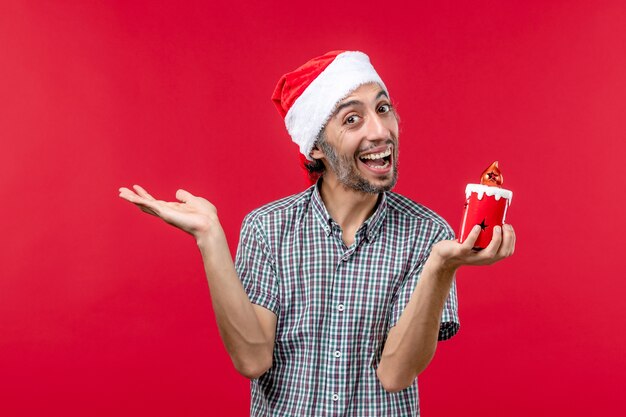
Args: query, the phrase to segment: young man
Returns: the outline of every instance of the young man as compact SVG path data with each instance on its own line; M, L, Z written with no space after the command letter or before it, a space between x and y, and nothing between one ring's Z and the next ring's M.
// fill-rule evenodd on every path
M454 241L454 234L445 221L429 209L390 191L397 181L398 121L386 89L365 53L334 51L312 60L282 77L272 97L294 142L298 144L310 171L320 177L316 184L301 193L267 205L250 213L244 220L235 265L232 260L213 204L180 189L175 193L179 202L157 201L139 186L120 189L120 196L195 237L203 259L220 334L237 370L252 381L252 416L313 416L330 415L353 416L404 416L420 414L416 378L434 356L437 341L451 338L459 329L454 274L461 265L490 264L513 254L515 237L512 227L495 228L491 244L479 253L471 250L481 228L476 226L463 245Z

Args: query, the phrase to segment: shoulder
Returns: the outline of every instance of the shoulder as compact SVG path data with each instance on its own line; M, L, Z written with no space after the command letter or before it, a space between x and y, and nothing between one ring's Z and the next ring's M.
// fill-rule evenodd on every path
M388 210L392 216L402 221L421 225L425 224L429 227L444 235L446 239L454 239L454 232L445 219L434 211L425 206L414 201L407 197L394 192L387 192Z
M252 211L245 216L243 223L244 227L248 225L254 225L258 226L265 223L270 223L283 222L298 216L302 213L309 204L313 190L313 186L301 192L288 196L266 204Z

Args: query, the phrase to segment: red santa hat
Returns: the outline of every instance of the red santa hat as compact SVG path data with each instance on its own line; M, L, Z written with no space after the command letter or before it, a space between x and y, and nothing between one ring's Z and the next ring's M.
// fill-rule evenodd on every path
M373 82L377 83L386 90L383 82L371 64L368 56L362 52L354 51L333 51L312 59L295 70L282 76L277 85L273 94L272 99L279 112L284 118L287 129L292 139L299 147L301 152L308 160L312 160L309 155L318 136L328 121L338 103L361 85Z

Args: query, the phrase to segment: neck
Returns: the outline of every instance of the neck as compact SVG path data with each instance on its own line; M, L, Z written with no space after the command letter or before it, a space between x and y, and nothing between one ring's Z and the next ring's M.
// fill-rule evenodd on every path
M344 240L353 241L354 234L358 229L373 213L378 200L379 194L366 193L346 188L346 187L331 176L325 174L320 185L320 191L321 197L330 216L339 224L343 231L344 235Z

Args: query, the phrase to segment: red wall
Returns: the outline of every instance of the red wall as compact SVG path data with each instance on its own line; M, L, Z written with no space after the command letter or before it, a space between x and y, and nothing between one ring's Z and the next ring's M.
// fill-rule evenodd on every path
M139 183L159 198L172 200L178 187L206 197L218 207L233 253L243 215L259 205L305 188L295 148L269 98L280 75L316 55L339 48L365 50L386 82L402 118L400 179L397 190L440 212L455 228L460 223L465 183L476 181L484 168L497 159L514 197L508 218L518 233L517 254L490 268L465 268L458 275L462 330L453 340L441 344L434 361L420 378L422 409L425 416L615 416L624 413L623 387L626 383L624 281L624 180L626 173L626 7L622 1L478 2L319 2L299 7L293 3L180 1L110 2L76 1L34 2L2 1L0 12L0 406L5 416L174 416L248 415L248 382L234 371L218 336L199 254L192 239L118 198L117 188Z

